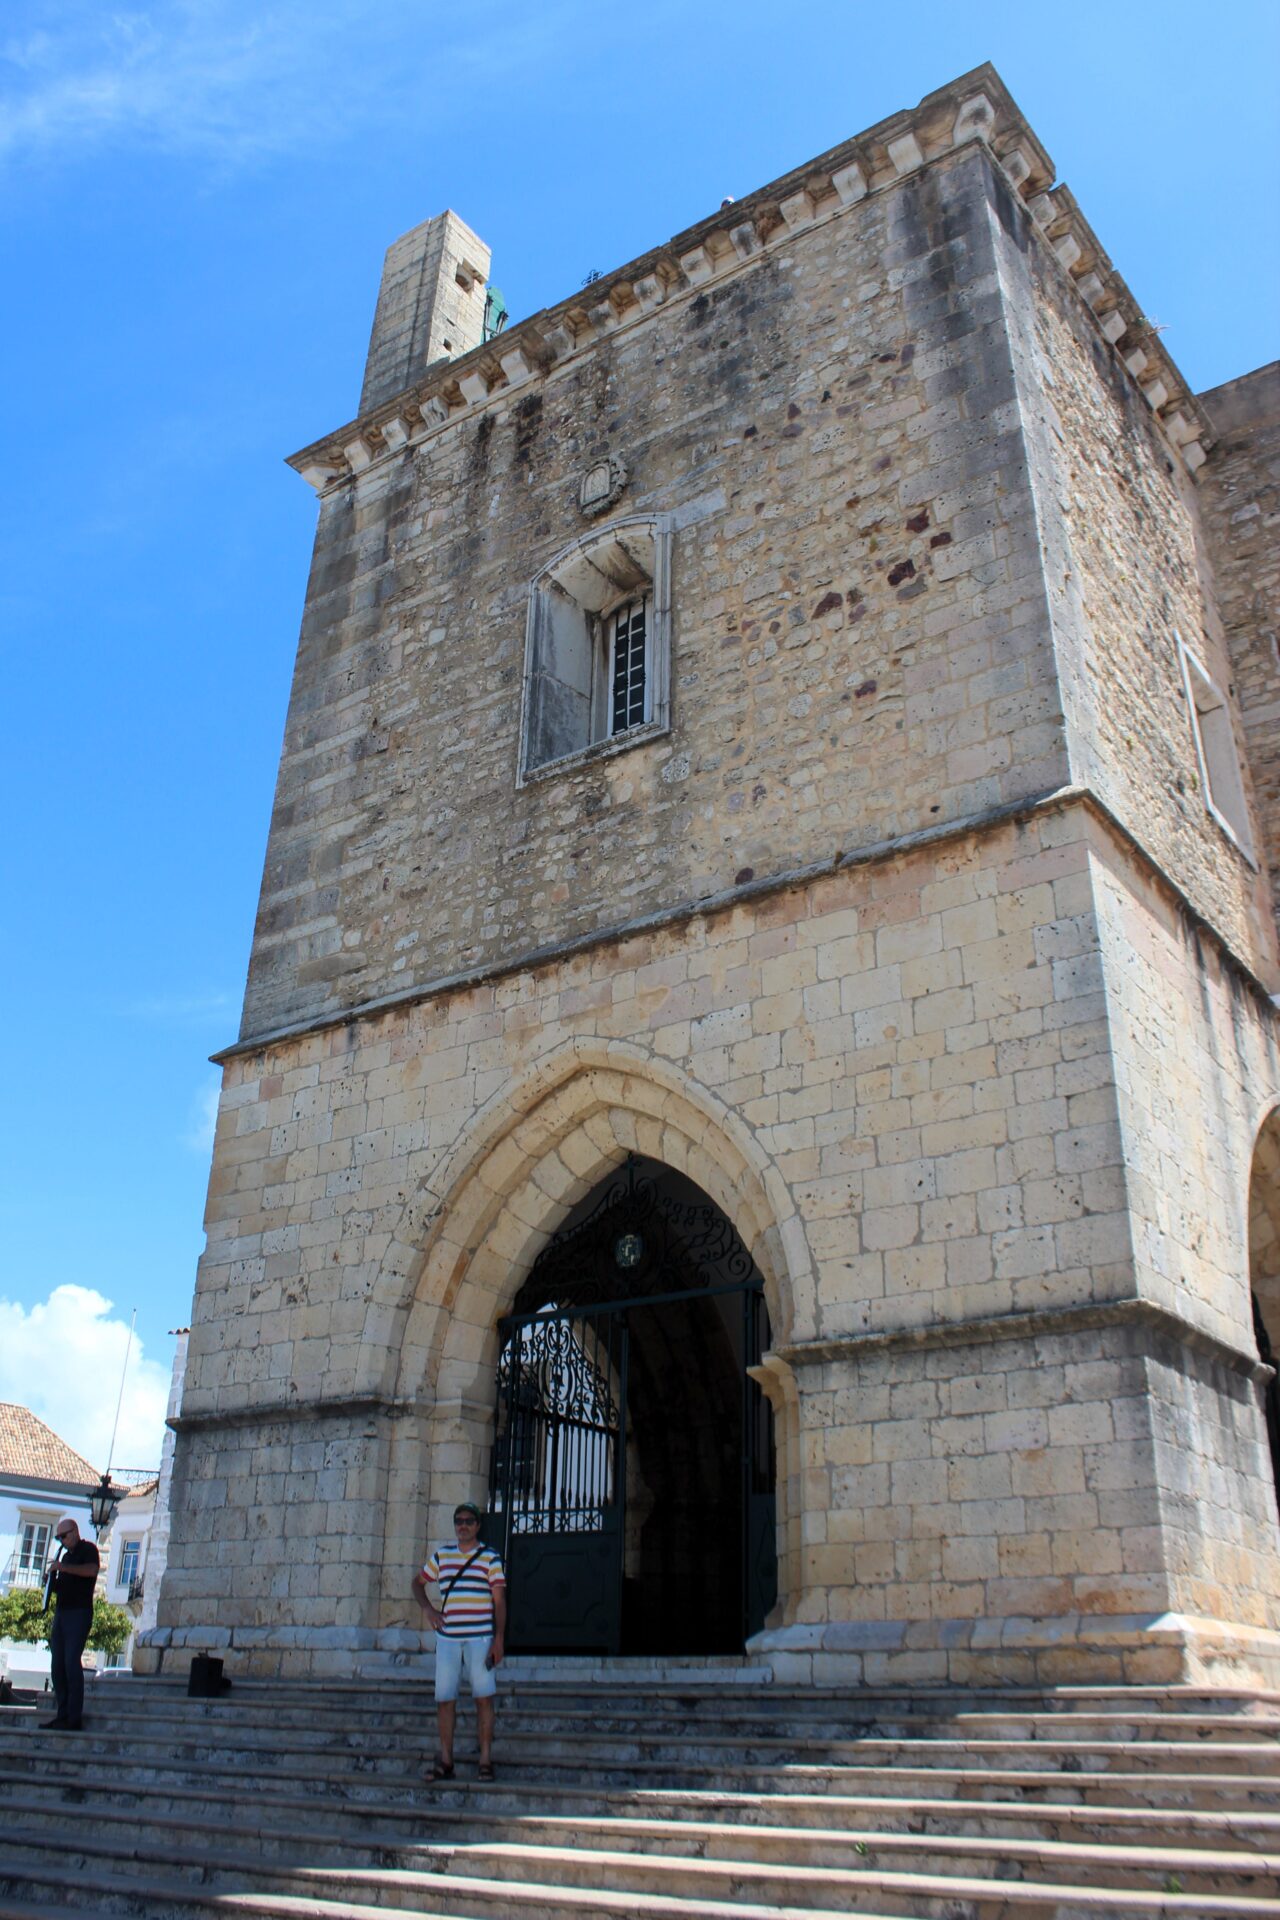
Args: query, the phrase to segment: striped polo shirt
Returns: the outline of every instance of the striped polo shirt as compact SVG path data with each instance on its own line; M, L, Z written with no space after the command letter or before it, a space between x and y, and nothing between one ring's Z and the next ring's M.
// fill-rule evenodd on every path
M446 1622L437 1632L449 1638L474 1638L492 1636L495 1624L493 1592L506 1587L502 1559L488 1547L469 1548L448 1542L435 1547L423 1568L425 1580L438 1582L443 1596L441 1607Z

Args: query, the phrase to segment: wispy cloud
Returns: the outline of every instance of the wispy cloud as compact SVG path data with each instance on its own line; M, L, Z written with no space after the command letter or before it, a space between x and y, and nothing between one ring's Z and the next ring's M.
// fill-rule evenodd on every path
M245 0L180 0L114 12L80 0L43 0L31 25L0 43L0 160L69 158L99 146L143 145L171 154L202 156L235 168L284 152L320 147L410 110L433 119L474 119L474 94L459 78L498 80L572 44L565 31L582 4L489 7L463 27L452 27L442 8L426 4L368 5L362 0L287 0L252 11Z
M128 1317L118 1315L112 1302L90 1287L63 1283L30 1308L0 1297L0 1399L25 1405L95 1467L105 1468L129 1341ZM128 1359L113 1465L120 1467L148 1467L159 1465L169 1385L169 1367L146 1358L141 1342L135 1337Z
M213 1149L219 1104L220 1080L215 1080L202 1087L193 1099L186 1127L182 1135L182 1142L190 1151L206 1157Z

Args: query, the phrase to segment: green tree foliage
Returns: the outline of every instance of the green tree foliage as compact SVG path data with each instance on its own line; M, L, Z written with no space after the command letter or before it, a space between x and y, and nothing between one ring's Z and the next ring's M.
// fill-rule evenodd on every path
M95 1596L93 1610L93 1622L87 1644L90 1649L101 1652L112 1658L120 1655L135 1625L134 1617L125 1609L107 1602L100 1596Z
M14 1587L9 1593L0 1596L0 1639L7 1639L18 1644L35 1644L46 1643L52 1623L52 1615L46 1617L43 1611L41 1590Z
M15 1588L0 1598L0 1639L7 1639L19 1644L48 1644L54 1617L53 1611L45 1614L42 1608L42 1593L36 1589ZM135 1623L131 1615L123 1608L110 1604L100 1596L94 1596L93 1621L86 1646L114 1658L123 1650Z

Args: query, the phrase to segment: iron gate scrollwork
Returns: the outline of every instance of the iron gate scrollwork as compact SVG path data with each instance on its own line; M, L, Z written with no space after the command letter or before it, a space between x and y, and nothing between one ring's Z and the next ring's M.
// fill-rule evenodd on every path
M732 1528L739 1568L727 1576L740 1590L739 1639L759 1628L776 1595L771 1410L749 1372L769 1340L762 1278L726 1216L688 1184L663 1191L661 1173L632 1158L586 1214L548 1242L516 1299L514 1313L502 1322L487 1538L505 1557L511 1599L508 1638L511 1649L618 1653L623 1650L625 1562L627 1549L629 1388L634 1365L633 1320L702 1299L714 1303L718 1339L731 1338L740 1371L740 1510Z
M510 1589L520 1595L520 1621L513 1620L513 1646L532 1635L540 1647L616 1652L621 1613L622 1537L625 1524L625 1448L628 1327L624 1316L548 1312L506 1323L498 1379L498 1421L489 1509L501 1524Z

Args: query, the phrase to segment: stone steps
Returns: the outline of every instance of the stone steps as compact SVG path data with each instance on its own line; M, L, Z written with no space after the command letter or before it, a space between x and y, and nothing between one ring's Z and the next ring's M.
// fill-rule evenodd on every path
M785 1769L790 1776L801 1769L843 1773L907 1765L917 1770L954 1765L965 1759L1011 1771L1104 1771L1122 1759L1126 1771L1181 1772L1209 1751L1215 1771L1280 1780L1280 1749L1266 1740L1207 1743L1183 1740L1034 1740L937 1737L897 1738L873 1735L827 1740L770 1736L750 1739L745 1760L743 1740L699 1731L694 1737L600 1731L571 1738L512 1730L504 1721L500 1740L507 1761L552 1769L564 1780L651 1776L656 1772L682 1777L710 1771L719 1783ZM230 1719L217 1726L185 1727L171 1734L87 1727L74 1741L87 1756L124 1758L159 1767L174 1758L195 1758L214 1743L223 1762L246 1768L270 1758L275 1764L318 1755L349 1761L365 1773L393 1777L405 1771L407 1742L383 1741L375 1734L354 1733L328 1742L307 1738L302 1730L243 1731ZM0 1762L13 1757L16 1735L0 1732ZM416 1752L431 1738L429 1722L423 1722L412 1745ZM47 1736L67 1745L72 1736Z
M865 1771L810 1769L769 1770L713 1783L705 1769L692 1769L690 1786L673 1787L670 1768L655 1769L647 1778L639 1769L618 1769L621 1781L604 1780L595 1768L585 1783L548 1781L544 1767L518 1765L503 1757L499 1784L482 1788L486 1804L511 1796L518 1812L531 1798L597 1812L623 1798L647 1804L655 1800L680 1804L700 1794L719 1800L729 1794L753 1802L766 1794L790 1805L795 1798L820 1804L857 1795L918 1801L997 1796L1015 1804L1109 1804L1161 1810L1208 1808L1268 1810L1278 1804L1275 1782L1247 1774L1086 1772L1082 1770L876 1769ZM318 1765L249 1772L243 1766L207 1759L166 1765L163 1782L197 1790L229 1783L242 1795L256 1796L287 1781L294 1791L311 1799L419 1806L427 1793L420 1763L409 1764L398 1777ZM476 1758L460 1745L458 1780L431 1786L430 1793L446 1800L468 1792ZM57 1781L65 1776L64 1762L33 1752L18 1777ZM149 1790L158 1776L153 1766L114 1763L111 1778Z
M39 1733L30 1710L0 1711L0 1920L50 1920L69 1905L146 1920L202 1920L246 1914L317 1920L384 1913L568 1920L664 1915L676 1920L860 1913L870 1920L1091 1920L1094 1915L1200 1920L1280 1915L1280 1698L1202 1689L940 1690L780 1692L772 1698L735 1686L575 1687L558 1679L503 1690L498 1733L499 1781L480 1787L462 1745L457 1782L427 1786L420 1775L435 1742L432 1699L421 1682L317 1688L254 1682L214 1702L188 1700L177 1683L119 1682L95 1690L84 1734Z
M258 1861L404 1870L454 1870L459 1860L469 1871L490 1872L494 1862L535 1852L562 1867L564 1854L582 1852L729 1863L746 1877L758 1866L842 1871L897 1866L937 1874L962 1866L970 1876L1069 1879L1075 1884L1162 1889L1173 1876L1188 1890L1280 1893L1280 1848L1273 1833L1262 1848L1202 1835L1198 1845L1170 1846L1152 1831L1101 1841L1085 1834L1062 1837L989 1831L990 1823L977 1819L974 1832L928 1832L882 1822L812 1828L690 1819L675 1823L650 1817L578 1818L496 1815L476 1806L468 1819L446 1812L419 1812L413 1820L357 1832L348 1820L265 1820L260 1801L252 1819L234 1822L237 1851ZM147 1841L189 1860L213 1859L229 1828L227 1814L164 1811L152 1802L147 1807ZM6 1838L11 1847L37 1836L54 1845L68 1834L66 1805L49 1805L25 1795L5 1799ZM138 1831L137 1808L108 1807L87 1799L78 1804L73 1824L76 1846L126 1841Z
M260 1825L266 1812L295 1833L317 1826L363 1837L376 1829L398 1845L406 1833L444 1832L455 1838L472 1838L484 1831L536 1830L543 1835L577 1836L622 1825L704 1823L788 1831L803 1837L813 1830L925 1833L1009 1833L1021 1838L1110 1840L1158 1846L1168 1828L1168 1810L1103 1803L1080 1805L1044 1799L1018 1801L837 1796L719 1795L709 1792L596 1795L503 1790L500 1783L469 1793L462 1786L414 1794L412 1802L348 1800L335 1778L335 1803L255 1784L252 1804ZM231 1783L123 1785L112 1773L95 1777L79 1772L73 1783L41 1778L38 1807L65 1821L67 1808L121 1810L137 1823L139 1816L215 1821L223 1833L238 1821L244 1788ZM1280 1853L1280 1813L1180 1807L1177 1836L1181 1845ZM34 1787L30 1772L0 1773L0 1795L7 1809L17 1810Z
M737 1738L772 1739L785 1727L786 1744L868 1737L932 1738L941 1728L963 1737L1037 1741L1046 1737L1134 1742L1193 1738L1197 1746L1207 1742L1272 1741L1280 1754L1280 1711L1254 1715L1242 1724L1240 1715L1223 1713L1050 1710L985 1710L916 1712L857 1702L795 1702L790 1714L754 1701L719 1704L714 1698L673 1695L655 1702L602 1703L591 1711L532 1700L503 1694L502 1716L505 1731L545 1737L594 1735L650 1737L674 1727L683 1732L709 1724ZM234 1700L235 1723L243 1731L263 1729L273 1736L285 1729L338 1736L345 1745L374 1744L389 1733L413 1733L434 1708L425 1691L416 1703L397 1707L381 1706L355 1723L347 1710ZM175 1699L154 1707L135 1695L110 1701L110 1723L121 1731L141 1726L166 1735L226 1720L232 1702Z
M501 1671L503 1701L543 1707L588 1701L660 1710L665 1705L696 1710L699 1703L725 1711L792 1713L833 1704L918 1712L1029 1709L1055 1713L1078 1711L1150 1711L1162 1717L1184 1711L1200 1717L1225 1713L1236 1719L1258 1715L1280 1716L1280 1690L1218 1688L1188 1685L992 1686L915 1685L845 1687L768 1684L768 1672L753 1673L754 1686L666 1677L649 1681L629 1678L634 1662L620 1661L598 1673L535 1680L520 1671L520 1660L506 1660ZM340 1711L356 1701L366 1710L429 1703L432 1697L432 1661L424 1655L425 1664L394 1679L371 1681L284 1681L242 1676L234 1681L234 1698L242 1705L257 1703L283 1709ZM218 1701L188 1700L186 1673L162 1676L104 1675L96 1684L103 1703L182 1701L193 1707L217 1707Z
M620 1913L742 1920L743 1912L771 1920L862 1912L927 1920L1080 1920L1100 1914L1123 1920L1155 1915L1170 1920L1275 1920L1280 1902L1266 1893L1183 1889L1170 1874L1164 1888L1082 1887L1076 1879L1027 1882L966 1872L939 1874L862 1866L838 1870L702 1860L676 1861L588 1849L560 1850L493 1846L480 1857L459 1851L438 1860L436 1871L315 1866L276 1867L229 1848L198 1858L160 1845L87 1846L65 1835L55 1871L47 1850L7 1831L0 1838L0 1903L51 1895L58 1905L162 1920L183 1910L213 1916L228 1895L255 1915L271 1913L279 1900L309 1903L292 1911L313 1914L316 1901L340 1907L495 1920L518 1914L550 1920L614 1920Z

